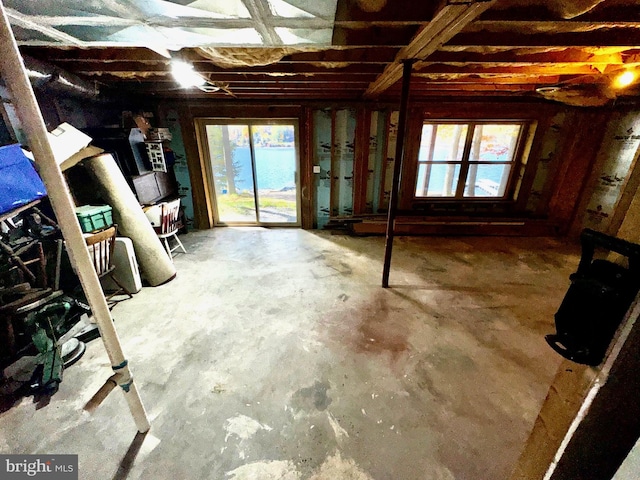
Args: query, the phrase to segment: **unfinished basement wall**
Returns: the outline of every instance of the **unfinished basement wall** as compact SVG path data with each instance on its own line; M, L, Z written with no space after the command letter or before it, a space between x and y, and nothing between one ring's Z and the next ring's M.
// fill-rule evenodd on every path
M122 105L97 99L38 93L37 98L48 130L52 130L62 123L66 122L78 129L97 128L108 126L120 126L122 122L122 116L123 110L129 110L133 107L124 108Z
M175 158L174 170L178 186L178 193L181 197L188 225L192 225L194 214L191 186L178 115L175 110L157 112L154 107L126 103L99 101L95 99L60 95L50 95L39 93L37 97L47 127L50 131L65 121L79 130L97 128L113 128L130 127L133 123L132 115L144 111L152 127L159 127L168 128L172 135L172 139L169 144Z
M356 215L382 213L387 209L391 189L397 137L398 111L389 110L375 110L347 108L313 110L313 139L312 150L313 164L319 171L315 176L315 227L321 229L328 225L331 219L347 219Z
M35 91L37 101L42 113L46 128L50 131L62 123L66 122L78 129L97 127L114 124L118 125L120 122L122 110L115 105L98 101L92 98L84 98L59 95L52 93L45 93L41 91ZM0 88L0 97L2 101L0 112L2 116L1 120L4 127L0 133L3 141L11 141L26 144L27 142L23 132L21 123L12 104L9 92L5 88Z
M411 222L423 225L441 223L444 214L448 216L445 222L458 224L455 228L444 227L415 233L454 233L540 235L561 235L567 232L595 155L582 145L594 134L584 126L591 123L597 128L599 123L593 121L593 115L584 116L580 109L551 104L523 105L479 105L440 104L435 106L414 105L411 110L407 138L403 178L409 178L401 187L401 215L417 218ZM312 162L320 170L314 177L314 211L316 228L354 227L357 233L382 233L391 189L397 139L398 112L392 109L336 108L314 109L312 115ZM511 202L470 202L464 209L454 206L444 213L414 206L410 198L415 188L411 181L416 162L423 120L474 119L528 119L528 128L522 149L523 161L514 180L518 185L518 196ZM489 218L486 224L510 224L509 228L482 229L466 227ZM356 230L363 222L372 222L373 227L365 231Z
M552 116L546 130L542 133L540 142L541 146L539 156L537 160L537 166L526 206L526 210L534 214L543 215L548 201L548 195L551 190L551 183L557 170L558 165L561 161L561 154L564 141L568 135L568 122L569 112L562 110Z
M636 165L640 150L640 111L614 111L610 117L596 157L594 167L584 199L573 226L573 233L576 234L584 228L589 228L616 236L625 223L625 236L629 235L629 222L624 221L630 213L630 207L635 200L640 174ZM640 236L636 236L635 242L640 240Z
M354 233L383 233L395 159L398 112L392 108L363 105L335 105L328 107L296 105L251 105L184 102L161 106L160 110L170 114L180 126L186 160L185 172L191 180L196 228L211 228L213 224L213 207L194 127L194 118L299 118L301 208L303 228L345 228L370 222L375 225L369 230ZM586 209L586 198L592 172L600 160L599 152L612 112L601 109L583 109L547 103L525 104L452 104L413 105L407 139L403 179L410 178L417 159L422 122L425 118L447 120L468 119L525 119L529 126L522 149L524 160L516 177L519 195L510 202L478 202L465 210L441 213L401 205L401 215L423 225L441 225L424 231L408 230L407 234L556 235L565 235ZM415 190L415 184L402 184L401 197Z
M523 148L523 160L515 180L519 185L517 199L505 206L488 202L468 206L449 215L458 215L460 227L454 233L464 233L465 224L477 223L477 219L491 214L496 221L506 220L518 225L510 230L496 229L498 233L529 235L564 235L573 218L595 154L592 147L583 146L594 133L584 125L602 126L593 117L607 118L600 113L585 115L582 110L557 105L508 106L451 104L434 106L413 105L410 115L410 127L407 136L403 177L411 178L417 157L422 121L438 119L448 120L476 118L483 119L517 118L529 120L529 127ZM312 110L312 129L311 152L313 165L320 170L313 178L315 228L336 228L347 224L355 226L364 221L378 222L377 227L363 233L381 233L391 191L397 141L398 111L393 109L345 108L336 107ZM410 200L400 206L404 215L420 216L419 222L439 221L442 214L412 206ZM401 187L400 198L410 196L415 186L404 183ZM446 228L432 233L448 233Z
M175 161L173 168L178 186L178 193L181 198L181 204L184 208L184 213L189 226L193 226L194 220L194 210L193 195L189 170L182 132L180 117L176 109L171 109L165 110L161 109L158 114L159 120L159 127L168 128L172 137L170 145L174 155Z

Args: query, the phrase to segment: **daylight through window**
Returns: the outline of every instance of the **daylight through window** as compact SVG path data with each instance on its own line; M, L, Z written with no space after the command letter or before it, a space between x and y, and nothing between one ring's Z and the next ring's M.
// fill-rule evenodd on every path
M505 198L511 175L515 170L516 154L524 123L482 123L478 122L460 123L436 123L428 122L423 124L418 161L417 181L415 194L416 198L484 198L491 197Z

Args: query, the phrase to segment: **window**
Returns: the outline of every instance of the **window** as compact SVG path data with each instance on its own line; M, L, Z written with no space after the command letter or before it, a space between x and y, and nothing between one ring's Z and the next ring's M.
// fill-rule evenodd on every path
M415 194L415 198L449 198L453 199L486 198L507 198L509 182L512 175L516 170L516 155L524 125L524 122L495 122L441 123L425 122L423 125L418 160L417 180Z

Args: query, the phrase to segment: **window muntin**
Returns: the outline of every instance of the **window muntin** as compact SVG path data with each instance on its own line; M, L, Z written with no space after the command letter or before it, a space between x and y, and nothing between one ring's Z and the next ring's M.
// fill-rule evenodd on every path
M516 155L524 124L520 122L487 122L447 123L425 122L422 129L422 134L418 158L417 176L415 198L451 198L456 199L485 198L505 198L511 175L515 171Z

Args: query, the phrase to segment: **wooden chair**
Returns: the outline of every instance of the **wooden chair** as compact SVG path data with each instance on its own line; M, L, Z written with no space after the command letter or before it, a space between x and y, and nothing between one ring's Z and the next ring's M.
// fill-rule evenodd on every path
M114 226L86 237L85 239L90 256L96 272L99 278L108 277L120 288L104 297L109 301L118 294L126 294L131 299L133 295L129 290L121 284L114 274L115 266L113 263L113 256L117 231L117 226Z
M187 253L182 243L178 237L177 232L181 228L180 215L180 200L179 198L175 200L161 204L161 212L160 225L156 232L158 236L163 242L166 250L170 258L172 259L174 251L180 248L183 253ZM173 237L177 243L174 247L170 247L169 238Z

